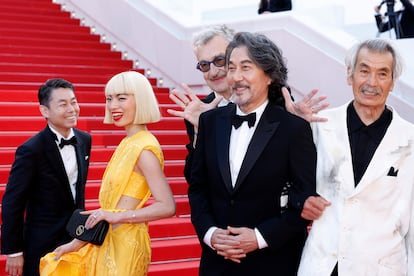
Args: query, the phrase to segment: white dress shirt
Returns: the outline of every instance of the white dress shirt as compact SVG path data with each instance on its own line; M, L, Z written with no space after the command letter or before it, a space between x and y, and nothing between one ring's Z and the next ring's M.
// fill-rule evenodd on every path
M57 139L56 144L60 152L66 172L70 185L70 187L74 201L76 200L76 186L78 175L78 169L76 156L75 147L72 145L68 145L61 148L59 146L61 139L63 139L67 140L73 137L74 135L73 129L72 128L69 135L66 139L59 133L51 127L50 128L54 134L55 132Z

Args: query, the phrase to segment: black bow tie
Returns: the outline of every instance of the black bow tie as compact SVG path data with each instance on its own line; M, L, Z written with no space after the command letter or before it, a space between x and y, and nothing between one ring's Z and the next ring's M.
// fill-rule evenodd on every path
M249 128L253 127L255 123L256 119L256 113L251 113L247 115L234 115L232 119L232 125L236 128L234 129L238 129L244 121L247 121L248 123Z
M73 137L67 140L66 140L62 138L60 144L59 142L59 147L62 148L66 145L75 145L77 142L77 140L75 136L73 136Z

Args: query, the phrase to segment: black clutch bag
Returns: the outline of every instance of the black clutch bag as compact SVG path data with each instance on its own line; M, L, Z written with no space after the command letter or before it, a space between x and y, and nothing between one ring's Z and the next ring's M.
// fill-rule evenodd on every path
M73 213L67 224L66 229L71 237L97 245L101 245L103 242L107 233L110 224L106 221L101 221L96 224L93 228L89 229L85 229L85 223L89 215L80 214L81 211L84 211L81 209L76 209Z

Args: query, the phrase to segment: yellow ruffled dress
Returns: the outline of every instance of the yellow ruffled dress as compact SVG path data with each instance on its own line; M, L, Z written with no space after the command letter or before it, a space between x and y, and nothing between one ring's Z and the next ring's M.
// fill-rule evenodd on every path
M78 251L65 254L58 260L54 260L55 253L49 253L40 260L40 272L41 276L84 275L109 276L147 275L148 268L151 257L151 246L147 222L138 224L123 224L114 229L110 226L104 242L101 246L87 244ZM149 131L140 131L134 135L123 139L112 156L104 173L99 195L99 201L102 209L117 212L125 210L116 210L117 204L123 194L142 200L136 209L141 208L147 201L151 194L145 178L132 170L142 150L148 150L154 153L159 160L163 169L165 165L161 148L156 138Z

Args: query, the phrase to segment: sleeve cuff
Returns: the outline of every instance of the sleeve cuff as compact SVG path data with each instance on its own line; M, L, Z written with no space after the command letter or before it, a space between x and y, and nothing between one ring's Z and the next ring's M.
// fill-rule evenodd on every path
M19 253L8 254L7 257L16 257L24 255L23 254L23 252L17 252Z
M211 238L215 230L219 228L216 227L211 227L206 233L203 239L203 242L207 245L212 249L215 250L215 249L211 244Z
M267 242L266 242L261 234L257 228L254 228L255 233L256 237L256 238L258 242L259 249L267 248L268 246Z

